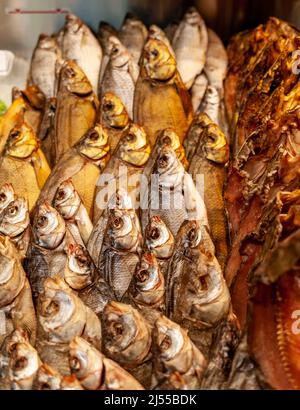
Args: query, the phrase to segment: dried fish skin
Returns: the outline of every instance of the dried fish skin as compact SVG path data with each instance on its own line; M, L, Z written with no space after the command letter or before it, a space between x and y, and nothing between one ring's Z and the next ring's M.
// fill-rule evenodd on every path
M165 378L166 378L174 372L178 372L182 377L186 385L190 389L200 389L201 381L205 369L207 365L207 361L203 355L192 342L188 336L187 331L164 316L160 316L155 323L153 331L153 342L154 378L154 385L161 382Z
M186 87L189 89L192 85L196 76L201 73L205 64L208 44L208 35L205 23L203 19L195 7L190 7L186 12L183 18L175 32L172 41L172 46L175 52L178 70Z
M99 78L98 88L100 88L104 73L109 60L110 50L110 45L109 38L112 37L117 37L118 39L118 33L116 29L108 23L104 21L101 21L98 28L97 37L101 45L103 53Z
M201 74L197 75L190 90L191 96L191 100L194 112L196 112L200 111L200 107L207 89L208 83L208 79L205 73L203 71Z
M88 390L142 390L143 388L133 377L113 361L107 358L88 342L80 337L76 337L70 344L70 355L69 359L71 371L77 378L83 387Z
M194 155L202 134L207 126L212 123L212 121L209 116L205 113L200 112L200 113L195 115L183 144L188 162L191 162Z
M193 110L190 96L181 79L176 67L176 61L165 44L161 41L150 38L145 45L142 56L140 74L136 84L135 91L134 101L133 120L144 127L148 135L152 146L154 145L158 131L170 127L176 131L181 141L183 141L187 130L192 120L193 114ZM156 112L160 113L159 117Z

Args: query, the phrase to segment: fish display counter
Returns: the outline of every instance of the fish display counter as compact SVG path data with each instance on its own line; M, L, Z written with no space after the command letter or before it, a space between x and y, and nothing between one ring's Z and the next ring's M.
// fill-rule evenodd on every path
M0 390L300 390L300 133L300 30L300 1L180 1L142 1L20 0L2 0L0 4Z

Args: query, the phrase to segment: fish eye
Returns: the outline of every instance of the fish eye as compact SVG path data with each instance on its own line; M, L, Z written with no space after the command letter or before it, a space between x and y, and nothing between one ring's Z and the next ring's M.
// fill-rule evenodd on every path
M126 137L126 141L129 142L133 142L136 138L137 137L133 134L129 133Z
M0 192L0 202L5 202L7 198L6 194L2 192L1 194Z
M146 269L142 269L138 271L136 276L139 282L143 283L144 282L149 278L149 274L147 270Z
M123 330L123 325L121 323L117 322L113 322L112 325L112 329L113 333L115 336L119 336L123 334L124 328Z
M162 139L162 143L165 144L170 145L171 143L171 138L167 136L166 136Z
M119 52L119 48L118 47L114 47L112 50L113 55L114 54L117 54Z
M18 206L14 205L15 206L12 206L8 208L8 212L10 216L15 216L18 212L19 209Z
M51 315L55 313L59 310L59 306L57 302L53 301L51 301L46 308L45 312L47 316L48 315Z
M37 227L42 228L46 226L48 221L47 217L45 216L40 216L37 221Z
M51 390L51 387L49 383L45 382L43 383L42 383L40 387L42 391L43 390Z
M213 134L208 134L207 136L207 140L210 142L215 142L215 138Z
M168 163L169 158L168 155L164 154L159 158L159 161L158 162L160 167L166 167Z
M92 141L96 141L98 138L98 133L95 131L91 132L91 133L89 137L90 140Z
M59 189L57 193L57 199L61 200L64 199L65 195L65 193L64 189Z
M9 137L12 139L18 138L20 135L20 131L18 130L12 130L10 133Z
M17 359L14 364L13 368L16 370L20 370L24 368L27 364L28 362L27 358L23 357L22 357L18 359Z
M83 266L86 265L88 260L86 256L84 255L78 255L77 257L76 255L76 260L79 266Z
M189 241L193 241L196 237L196 232L195 228L191 228L187 235L189 240Z
M150 234L150 238L156 240L154 239L158 239L160 235L159 229L155 227L151 229Z
M105 103L103 107L105 109L103 110L107 110L109 111L113 109L114 108L114 104L112 102L108 102L106 103Z
M75 372L80 370L80 362L77 357L71 357L69 361L70 367L73 372Z
M171 338L167 335L166 335L160 344L160 347L161 351L165 351L169 349L171 347L172 343Z
M152 51L151 49L151 54L153 57L157 57L159 54L158 50L157 49L153 49Z
M71 68L70 67L66 69L66 73L67 77L72 78L74 78L76 75L75 71Z
M123 225L123 221L121 217L115 216L112 221L112 225L113 224L115 228L119 228Z

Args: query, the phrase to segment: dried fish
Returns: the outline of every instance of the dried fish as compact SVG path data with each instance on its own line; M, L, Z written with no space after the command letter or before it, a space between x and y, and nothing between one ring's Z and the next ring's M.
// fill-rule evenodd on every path
M27 123L22 121L20 124L15 126L10 132L3 155L0 159L0 186L9 181L13 186L16 194L27 199L29 203L29 211L33 208L41 190L47 178L50 173L50 169L46 159L43 153L39 147L39 142L32 128Z
M79 67L84 71L95 93L97 93L100 69L102 58L102 50L100 45L96 38L89 28L76 16L72 14L68 14L66 17L66 22L61 34L60 40L63 58L69 60L75 60Z
M225 212L225 206L223 198L223 191L226 174L225 166L229 159L229 148L225 136L216 124L208 124L203 132L201 124L197 134L201 135L198 141L198 145L190 164L189 171L195 183L198 175L204 176L204 200L207 211L208 220L212 240L216 249L216 256L222 269L224 269L228 253L228 248L227 239L228 235L227 228L227 222ZM195 123L193 127L198 127ZM197 133L197 129L192 132Z
M143 47L145 42L147 38L148 33L147 29L141 20L136 16L128 12L124 20L119 32L119 37L121 41L128 50L132 56L135 63L138 64L139 62Z
M110 148L108 144L108 136L101 124L97 124L92 128L71 148L67 151L59 162L55 166L46 182L38 200L38 205L47 200L52 203L56 192L61 183L71 178L73 184L89 214L90 218L92 214L96 183L100 174L109 158L109 154Z
M65 220L67 229L68 229L75 240L77 244L87 244L89 238L93 228L93 226L86 209L82 202L80 197L73 184L71 178L61 183L57 190L53 202L53 204L56 209Z
M187 130L192 120L193 114L193 109L189 94L182 81L176 67L176 62L168 48L162 41L150 38L145 45L142 57L140 74L135 88L133 120L144 127L148 135L152 146L154 145L158 131L170 127L174 129L182 142L184 138Z
M190 91L191 93L191 100L193 107L194 111L197 112L200 110L200 107L206 92L208 84L208 80L207 76L203 71L201 74L197 75L194 81Z
M100 276L100 272L98 271L86 249L80 245L76 244L69 244L67 251L67 260L64 272L64 279L69 286L74 290L78 292L78 295L88 307L90 307L99 317L108 301L114 300L114 295L112 290L102 277Z
M202 134L205 128L210 124L212 124L212 121L209 116L205 113L196 114L191 125L189 129L183 145L184 145L186 156L189 163L191 162L200 140Z
M151 345L151 330L149 325L140 313L130 305L125 304L113 301L107 304L103 312L102 320L103 340L103 350L106 355L114 360L132 374L145 388L149 388L152 370L151 355L150 351Z
M39 323L37 345L37 349L42 360L57 370L63 375L69 375L70 371L68 363L69 344L77 335L87 339L96 347L100 347L101 343L101 326L99 320L94 312L84 305L82 301L69 287L62 279L55 277L46 279L43 284L43 292L40 294L37 312Z
M107 358L88 342L80 337L76 337L70 344L70 355L69 360L72 373L75 374L83 387L88 390L143 390L143 388L137 380L136 380L127 372L115 362Z
M99 179L97 183L94 205L93 222L95 226L111 197L119 188L124 189L130 196L134 208L138 207L139 195L139 187L141 175L150 155L150 147L148 143L147 135L142 127L132 123L124 131L119 144Z
M188 336L187 331L182 328L177 324L173 322L163 315L156 321L153 332L153 358L154 364L153 385L155 386L165 378L172 375L174 371L179 373L182 377L186 385L190 389L200 389L201 381L207 363L205 358L201 352L192 342Z
M109 60L106 66L100 86L100 95L102 96L107 92L111 92L118 96L124 104L129 115L132 119L133 105L133 101L135 85L138 77L139 70L137 65L130 53L117 37L109 37L108 41L110 51Z
M28 81L29 85L34 84L41 90L47 99L55 96L56 92L56 73L57 65L61 59L61 52L58 46L57 39L53 36L49 36L42 33L39 37L38 41L32 56Z
M154 24L152 24L149 28L149 37L147 38L150 38L162 41L168 48L171 54L175 57L175 53L167 36L163 30L158 26Z
M99 103L96 95L94 94L92 86L84 72L73 60L67 60L63 64L59 74L57 98L55 121L55 131L54 135L55 141L55 158L56 162L61 159L62 155L71 147L95 124Z
M8 237L0 237L0 330L0 347L4 339L12 333L17 328L22 329L25 331L33 344L35 343L36 333L36 321L35 310L33 304L30 286L27 278L22 266L22 260L16 248Z
M208 357L212 341L212 334L217 325L223 320L227 318L230 307L230 295L219 264L214 254L214 246L207 230L207 227L198 221L189 220L184 222L179 231L175 243L175 249L168 269L166 302L168 317L189 330L189 335L200 350Z
M112 37L118 37L118 33L116 29L108 23L104 21L100 21L98 29L97 36L102 48L103 54L101 65L101 69L100 70L98 87L100 88L104 73L110 57L110 45L109 38Z
M129 117L125 107L119 97L112 93L108 92L103 95L101 102L101 119L105 127L108 134L109 143L112 153L117 146L124 131L131 121Z
M142 247L142 238L139 220L135 209L133 209L132 201L126 191L119 190L111 199L106 210L99 219L92 232L88 245L88 249L96 265L100 271L101 276L106 280L113 290L117 299L120 300L126 292L131 281Z
M172 40L172 46L175 52L178 70L185 85L189 89L192 85L195 79L195 77L201 73L205 64L208 44L208 35L206 26L203 19L195 7L190 7L186 12L181 22L180 22Z

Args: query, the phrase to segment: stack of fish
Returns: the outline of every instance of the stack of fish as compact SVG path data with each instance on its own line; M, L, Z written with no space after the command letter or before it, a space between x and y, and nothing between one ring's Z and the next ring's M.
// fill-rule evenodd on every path
M287 60L299 41L295 29L275 19L252 31L235 36L228 47L229 65L226 81L227 54L220 39L205 23L196 8L189 8L179 23L172 23L164 30L153 24L148 28L135 16L127 14L119 31L104 21L100 23L97 36L76 16L68 15L64 26L57 34L40 36L32 57L27 89L13 89L13 102L0 121L0 389L108 390L242 388L300 388L299 340L288 332L289 312L299 299L299 154L297 76L288 72L295 59ZM277 334L271 358L263 345L270 337L268 331ZM272 371L273 361L277 361L277 373ZM248 291L253 288L254 297L249 300Z

